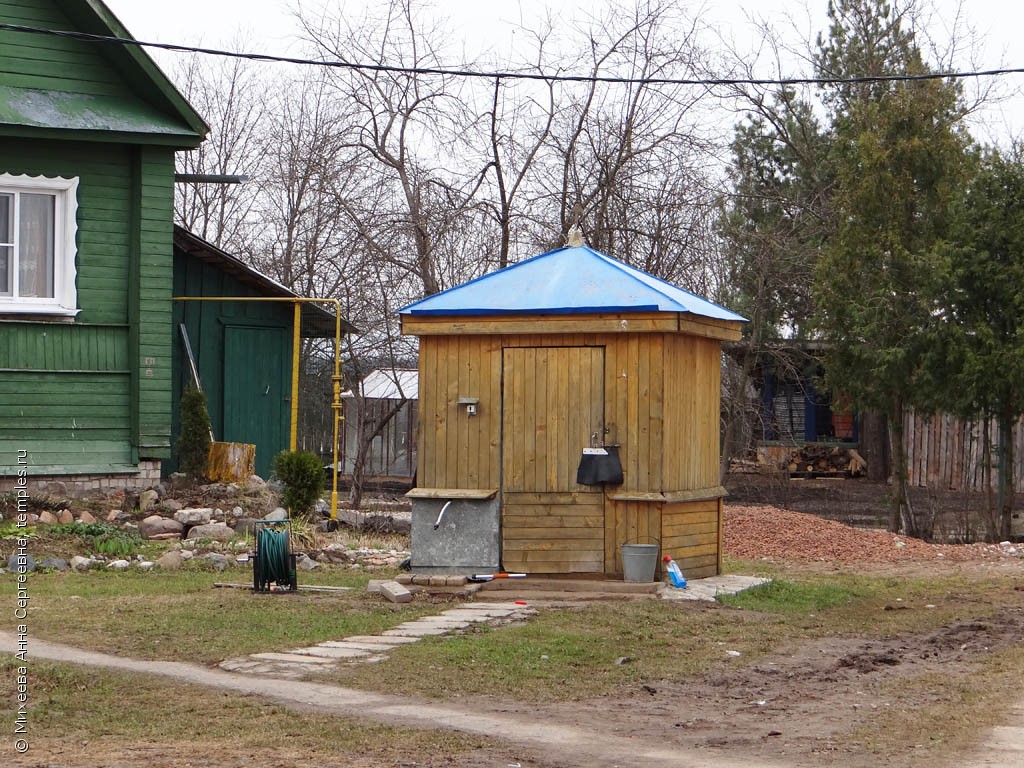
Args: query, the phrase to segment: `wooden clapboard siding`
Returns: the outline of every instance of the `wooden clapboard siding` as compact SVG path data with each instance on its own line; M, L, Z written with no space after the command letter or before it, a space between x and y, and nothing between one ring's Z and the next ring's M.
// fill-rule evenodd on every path
M173 261L173 190L174 154L171 149L160 147L142 147L133 158L133 170L137 219L133 224L131 273L138 276L131 281L133 299L130 303L130 312L134 315L132 328L137 331L133 369L138 395L132 417L141 456L148 458L166 458L170 457L171 417L172 311L171 296Z
M418 455L419 461L417 484L422 487L443 488L495 488L499 487L501 419L501 345L489 337L434 337L421 343L419 367L420 378ZM459 397L478 397L478 415L471 417L456 403Z
M628 502L608 500L608 521L605 533L605 557L604 572L611 574L623 574L621 551L622 544L659 544L661 539L661 503L628 501Z
M66 38L51 37L0 30L0 49L3 53L0 63L0 79L4 84L17 87L111 96L131 96L122 75L115 70L102 53L98 45ZM51 0L35 0L31 2L6 0L0 3L0 19L8 23L62 30L71 30L79 27Z
M718 486L719 466L720 364L719 343L714 340L691 336L670 336L665 338L666 352L665 384L666 388L664 424L662 489L666 491L686 490Z
M129 377L127 372L47 373L26 372L4 372L0 377L0 459L13 472L18 450L28 451L27 469L30 474L48 474L56 467L79 466L78 472L98 472L122 469L131 463L132 452L126 415L129 407Z
M687 578L701 578L717 574L720 569L721 543L721 500L663 504L661 511L661 540L662 552L671 556L680 566Z
M566 493L504 493L502 509L502 563L506 570L533 573L567 573L582 572L599 573L604 570L605 553L604 538L604 498L601 492L576 492Z
M6 324L0 338L0 371L21 371L66 377L57 387L37 389L35 381L22 379L23 391L1 394L0 408L17 407L28 398L46 397L52 405L75 410L75 423L96 424L98 404L90 399L95 383L77 377L83 371L126 374L128 401L121 407L118 425L108 424L116 447L93 452L100 464L138 463L139 458L164 458L169 455L171 420L171 228L173 188L173 152L165 148L140 149L83 142L41 142L13 138L0 143L0 171L17 175L78 177L77 300L80 311L74 323L21 322ZM36 451L36 472L74 465L73 456L85 472L94 473L96 463L83 461L90 453L70 444L68 457L52 447ZM28 448L45 439L28 421L3 424L2 438ZM0 474L13 471L13 459L0 459ZM107 408L102 416L107 424L114 417ZM126 455L123 439L130 445Z
M473 319L402 315L402 333L409 335L529 335L540 334L550 338L561 335L577 336L588 333L607 333L621 335L640 333L682 333L720 340L737 341L741 336L741 322L697 317L681 313L661 312L530 316L526 317L515 315L478 316Z

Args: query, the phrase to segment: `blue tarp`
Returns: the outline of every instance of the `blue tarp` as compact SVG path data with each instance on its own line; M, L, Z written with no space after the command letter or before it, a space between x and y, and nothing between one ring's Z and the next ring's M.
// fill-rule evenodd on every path
M742 317L715 304L586 246L571 246L548 252L413 303L398 311L402 314L417 316L460 316L516 314L564 314L650 312L676 312L729 321L745 321Z

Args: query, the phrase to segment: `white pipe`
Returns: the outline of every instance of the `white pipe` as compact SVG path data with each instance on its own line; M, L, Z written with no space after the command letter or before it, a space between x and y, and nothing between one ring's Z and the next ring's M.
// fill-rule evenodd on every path
M438 530L441 523L446 510L452 504L452 500L448 500L442 507L437 518L433 527L434 530Z

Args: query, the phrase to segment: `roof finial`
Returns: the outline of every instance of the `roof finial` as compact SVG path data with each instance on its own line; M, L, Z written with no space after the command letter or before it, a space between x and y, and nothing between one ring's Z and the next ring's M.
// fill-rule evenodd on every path
M581 229L578 225L575 225L569 229L567 240L567 245L571 247L579 247L584 245L583 233Z

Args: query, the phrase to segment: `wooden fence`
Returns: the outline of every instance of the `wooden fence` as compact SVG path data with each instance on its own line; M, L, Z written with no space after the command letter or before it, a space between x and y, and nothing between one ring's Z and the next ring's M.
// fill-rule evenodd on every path
M908 460L908 479L912 486L929 487L941 489L983 491L987 483L993 488L996 481L998 456L997 451L999 430L995 420L977 421L963 421L946 414L926 415L908 412L904 418L904 439ZM1018 493L1024 491L1024 429L1019 425L1014 431L1015 488Z

